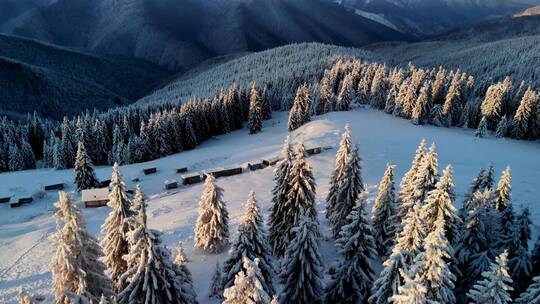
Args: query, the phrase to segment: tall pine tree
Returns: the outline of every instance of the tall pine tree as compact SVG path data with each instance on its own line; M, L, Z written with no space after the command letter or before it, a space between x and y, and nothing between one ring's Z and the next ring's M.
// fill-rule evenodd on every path
M221 253L229 244L228 212L225 203L222 198L223 189L216 185L215 179L213 175L209 174L206 177L205 188L199 203L199 216L195 228L195 247L211 253Z
M79 142L78 147L77 154L74 167L75 175L75 184L78 191L94 188L99 186L99 182L94 172L91 161L86 152L86 150L83 142Z
M322 303L323 289L323 266L321 257L319 251L318 223L312 219L312 217L307 209L300 216L297 226L293 228L291 232L293 236L288 245L282 265L280 278L284 287L280 296L279 302L282 304L315 304Z
M373 224L374 238L378 254L385 259L390 254L395 241L396 228L401 224L397 220L397 211L394 180L394 173L395 165L387 164L387 168L379 185L379 191L373 205L371 221Z

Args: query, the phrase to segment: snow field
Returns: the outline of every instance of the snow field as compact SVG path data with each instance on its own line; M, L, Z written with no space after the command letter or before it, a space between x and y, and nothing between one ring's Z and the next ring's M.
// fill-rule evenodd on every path
M296 143L302 136L306 141L306 147L338 145L345 123L351 123L352 143L358 143L362 160L362 173L372 201L388 161L396 164L396 184L409 168L415 149L422 138L437 145L440 172L450 162L454 167L457 201L459 205L477 171L493 162L497 176L509 164L512 168L512 200L518 212L522 206L529 206L534 224L540 223L540 209L536 207L540 173L540 147L537 143L490 137L479 139L471 134L475 131L455 128L440 128L432 126L416 126L405 120L396 118L376 110L360 108L349 112L336 112L314 117L312 121L290 134ZM207 296L216 261L224 262L228 253L213 255L197 252L193 247L193 230L197 217L198 202L203 189L203 184L188 186L169 192L163 191L164 181L180 178L175 172L176 167L188 166L191 172L229 167L278 155L287 133L287 113L277 112L273 119L265 122L261 133L249 136L247 128L208 140L193 150L146 163L123 166L121 170L129 189L135 189L133 178L138 177L145 193L149 198L148 219L149 227L163 231L163 242L173 248L182 240L189 260L188 266L193 275L195 288L201 303L218 303ZM10 209L7 204L0 206L0 302L13 303L19 287L27 287L29 291L50 297L50 274L48 265L54 249L47 237L55 230L52 205L57 198L56 192L47 192L44 198L17 209ZM216 180L224 190L224 196L230 215L230 231L234 237L249 191L254 189L265 218L270 206L273 172L272 167ZM20 196L32 195L47 184L63 182L68 185L67 191L73 191L73 171L43 169L0 174L0 194ZM330 235L323 215L330 174L334 167L335 148L309 158L316 179L319 216L325 235ZM99 236L100 227L109 211L108 207L96 209L85 209L83 213L90 232ZM333 241L324 241L321 250L327 269L336 259ZM95 170L99 179L110 179L111 167L100 167ZM158 167L157 175L143 176L142 168ZM535 228L533 238L537 239Z

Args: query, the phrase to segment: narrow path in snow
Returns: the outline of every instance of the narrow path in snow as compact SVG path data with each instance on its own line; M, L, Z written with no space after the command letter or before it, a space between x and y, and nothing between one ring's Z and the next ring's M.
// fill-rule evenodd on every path
M24 258L27 255L34 249L44 241L47 239L49 234L50 234L50 231L48 231L43 234L34 244L20 255L11 265L0 271L0 279L4 279Z

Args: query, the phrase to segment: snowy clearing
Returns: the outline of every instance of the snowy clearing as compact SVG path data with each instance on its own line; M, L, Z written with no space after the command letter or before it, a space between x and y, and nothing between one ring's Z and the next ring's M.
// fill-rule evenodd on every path
M493 161L497 175L509 164L512 168L513 203L518 210L523 206L530 206L534 224L540 223L540 208L537 208L540 173L540 147L539 143L489 137L481 139L474 137L471 130L412 125L409 121L369 109L358 109L348 112L336 112L317 117L291 134L295 142L303 135L307 147L330 146L335 148L308 158L313 167L317 185L317 199L321 222L325 225L323 212L330 174L334 166L334 157L345 123L350 122L354 142L359 143L364 178L372 198L388 161L395 163L397 182L408 169L416 148L421 139L436 143L440 169L450 162L454 167L457 201L459 203L479 169ZM216 260L223 262L227 254L212 255L195 252L193 248L193 229L197 216L197 204L202 191L202 184L187 186L168 192L164 190L164 181L180 178L174 169L187 166L191 172L230 167L278 155L287 133L287 112L274 113L274 118L264 123L263 132L250 136L246 128L208 140L193 150L146 163L123 166L121 170L130 190L135 188L134 178L140 178L143 190L149 197L149 227L164 231L163 242L172 247L183 241L190 262L188 266L193 275L195 288L201 303L215 303L207 295ZM50 274L48 266L53 250L48 237L54 230L53 204L57 197L56 192L50 191L42 198L16 209L11 209L7 203L0 206L0 302L13 303L19 287L26 286L30 292L46 295L50 301ZM253 189L266 217L271 196L273 172L272 167L235 176L218 179L218 183L225 191L224 196L230 214L233 236L250 189ZM12 195L12 203L16 198L37 194L45 185L62 182L68 184L67 191L73 191L73 171L42 169L0 174L0 197ZM90 232L98 235L109 207L95 209L84 209L84 214ZM321 250L327 266L336 259L332 242L325 242ZM100 179L110 179L111 167L99 167L95 170ZM145 176L141 170L150 167L158 167L158 174Z

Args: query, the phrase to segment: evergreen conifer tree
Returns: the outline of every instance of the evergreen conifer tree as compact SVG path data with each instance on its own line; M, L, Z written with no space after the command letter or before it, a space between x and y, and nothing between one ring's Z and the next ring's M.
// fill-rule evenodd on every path
M109 194L109 199L108 206L112 209L101 228L102 229L103 239L101 244L105 254L104 261L110 273L116 292L120 286L120 277L127 269L127 263L122 257L128 254L130 247L127 234L129 230L129 224L127 220L133 215L131 209L131 202L126 192L126 185L124 184L122 176L119 170L119 166L115 163L113 170L110 186L111 190Z
M452 273L449 261L453 261L453 248L446 236L445 226L448 226L445 220L445 214L439 213L432 227L425 240L424 251L417 256L418 272L420 273L426 288L426 298L428 302L439 303L444 303L453 304L456 300L453 291L455 286L456 276Z
M413 182L422 162L423 159L427 152L425 148L426 142L424 138L418 147L410 169L404 176L401 181L400 186L399 198L398 217L398 222L401 223L402 219L406 216L409 211L414 205L414 191Z
M330 184L329 191L327 196L326 217L328 219L332 218L334 210L339 198L338 193L340 185L344 177L345 173L345 169L347 161L352 150L350 126L346 124L344 133L343 133L339 148L336 155L336 163L335 168L330 178Z
M266 239L263 220L255 197L255 193L251 190L246 206L246 210L238 229L238 234L229 252L229 256L223 267L224 279L223 277L224 289L233 286L237 274L242 271L242 265L245 264L244 258L254 261L258 259L258 267L262 276L260 283L266 293L271 294L275 293L272 282L273 274L271 252Z
M287 200L285 204L286 208L284 211L284 220L285 226L284 232L286 237L285 242L287 245L292 239L292 228L297 226L303 213L310 216L311 220L316 223L315 228L318 228L318 224L317 211L315 207L315 181L311 167L305 158L305 147L302 139L295 150L295 158L290 169L289 191L287 194ZM320 237L320 232L316 231L317 236Z
M255 134L261 131L262 127L262 117L260 99L259 94L256 88L254 83L251 88L251 92L249 114L248 126L251 134Z
M72 202L71 196L67 193L63 192L59 192L59 200L55 205L58 209L55 215L57 220L57 233L51 238L56 244L56 251L52 258L51 269L53 280L52 285L56 303L69 303L69 299L66 293L71 293L74 295L87 298L91 301L98 301L102 294L109 295L111 291L111 285L109 280L105 275L105 266L100 260L103 254L98 244L97 240L86 231L86 225L79 211Z
M407 274L413 263L416 256L420 253L422 244L425 237L424 225L420 216L420 209L418 205L414 205L410 211L406 215L402 222L403 228L398 234L396 243L391 254L383 264L383 269L373 285L373 291L372 295L369 299L369 304L383 304L388 303L390 297L398 295L400 287L406 283L401 272ZM414 280L409 278L411 282Z
M199 203L199 216L195 228L195 247L211 253L221 253L229 244L228 212L225 203L222 198L223 189L216 185L215 179L213 175L209 174L206 176L205 187Z
M322 303L323 284L322 280L323 274L323 266L321 257L319 253L319 232L318 223L312 219L312 215L306 209L300 216L297 226L291 229L292 237L286 251L282 266L280 279L284 287L279 300L280 304L306 304L310 303L315 304Z
M333 211L329 220L334 236L338 237L342 227L348 222L347 217L355 205L359 194L365 190L361 174L360 158L358 152L358 147L356 146L352 148L352 149L346 161L342 180L340 181L337 193L337 200L334 206Z
M213 276L212 276L209 296L210 298L223 299L223 293L224 291L223 286L223 282L221 266L220 267L219 261L217 261Z
M387 164L387 168L379 185L379 190L373 206L371 214L372 214L371 221L373 223L374 239L378 253L381 257L386 258L390 254L395 241L396 230L399 224L397 221L397 211L394 180L394 173L395 165Z
M483 304L491 304L496 303L498 304L511 303L511 298L509 291L513 291L512 282L507 266L507 259L508 255L507 252L502 252L496 259L495 263L491 263L489 271L482 272L483 279L476 284L468 293L467 295L474 303Z
M293 160L293 154L290 137L287 137L283 146L281 157L283 158L276 166L274 178L275 185L272 191L272 204L268 221L269 230L268 241L275 256L283 256L287 244L286 233L289 223L285 223L285 215L289 207L286 205L288 192L289 192L290 170Z
M507 167L503 172L501 177L498 183L497 190L498 196L495 204L495 208L499 211L504 211L508 207L510 203L511 193L511 180L510 167Z
M389 301L395 304L423 304L427 303L426 293L427 289L424 285L419 275L412 272L408 273L404 270L400 268L400 274L403 278L404 282L398 289L398 293L389 298Z
M533 278L533 281L529 286L526 291L519 296L515 301L514 303L517 304L540 304L540 276L538 276Z
M342 227L339 237L336 241L336 245L341 256L341 260L329 284L326 288L325 303L361 303L366 302L369 297L374 274L371 264L377 256L372 227L365 211L366 197L365 193L359 195L355 205L347 217L348 223Z
M448 165L444 171L440 181L436 184L436 188L429 192L422 210L422 216L425 221L427 234L435 230L436 222L440 216L442 216L445 224L444 228L446 237L451 244L455 244L459 238L461 224L461 220L457 214L457 210L454 206L455 197L453 179L452 180L453 169L451 165Z
M262 275L258 267L258 258L253 261L244 256L243 261L243 270L241 270L235 275L234 284L230 287L224 290L224 299L223 304L270 304L271 298L263 287L261 280Z
M481 120L475 132L475 136L481 138L485 137L486 136L488 132L487 125L487 121L484 115Z
M86 150L83 142L79 142L78 146L77 155L74 168L75 174L75 182L77 190L80 191L93 188L98 187L99 182L94 172L91 161L86 152Z
M498 124L495 132L495 136L498 138L506 137L508 133L508 127L509 123L507 118L505 114L500 120Z
M184 276L181 274L180 270L172 261L169 249L162 244L160 237L160 233L147 227L146 203L143 198L139 202L137 218L131 219L133 229L128 233L129 241L131 245L129 252L125 257L127 264L127 268L120 278L120 286L118 294L118 304L147 303L165 304L166 303L196 303L196 300L191 293L186 293ZM143 197L141 192L138 197ZM140 193L140 186L138 189Z
M310 121L311 99L309 91L307 84L303 84L298 88L294 102L289 115L288 128L290 132L298 128L304 124Z

